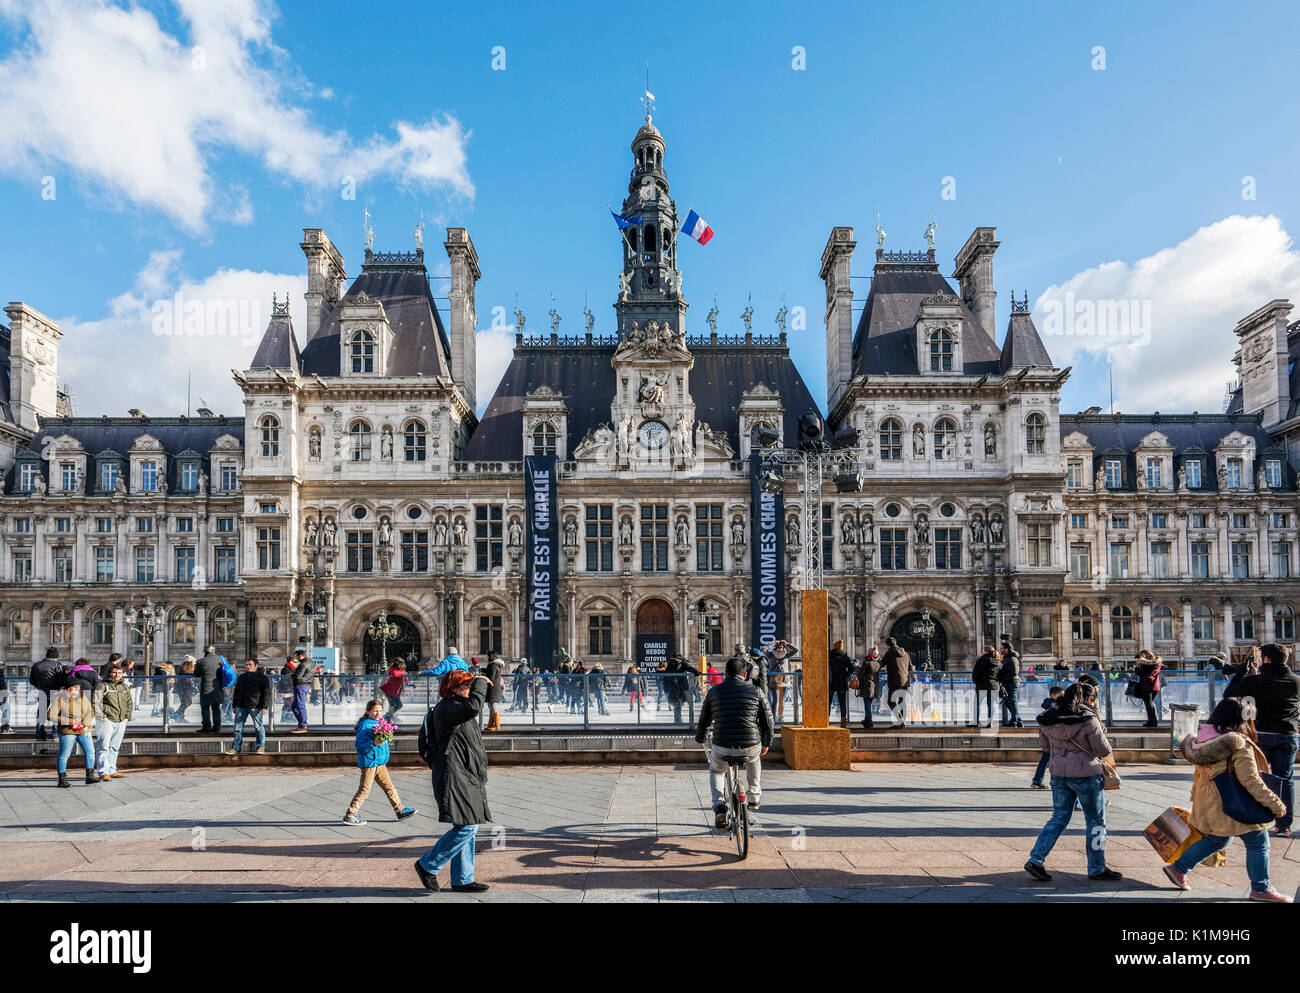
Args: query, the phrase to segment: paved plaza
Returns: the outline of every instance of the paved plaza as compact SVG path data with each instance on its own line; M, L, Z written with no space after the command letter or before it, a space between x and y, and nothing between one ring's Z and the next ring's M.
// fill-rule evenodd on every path
M1049 813L1050 792L1028 790L1030 766L1005 764L857 765L852 772L794 772L780 765L764 771L763 803L748 860L738 864L729 837L710 828L707 775L701 766L500 767L490 774L489 794L496 825L481 828L477 877L494 887L484 895L427 894L417 886L412 863L440 831L425 770L394 770L403 800L421 813L400 825L376 788L362 812L370 823L351 829L338 823L357 781L352 769L172 770L141 771L109 784L56 790L52 770L0 772L0 899L11 901L526 901L530 902L837 901L1005 902L1231 900L1246 894L1243 848L1234 842L1225 869L1196 871L1189 894L1171 889L1141 831L1164 806L1186 803L1192 774L1187 766L1124 766L1124 789L1110 794L1108 863L1125 874L1122 884L1091 884L1085 877L1081 812L1048 861L1053 883L1033 883L1021 869L1034 837ZM1273 883L1291 894L1300 886L1300 845L1273 838Z

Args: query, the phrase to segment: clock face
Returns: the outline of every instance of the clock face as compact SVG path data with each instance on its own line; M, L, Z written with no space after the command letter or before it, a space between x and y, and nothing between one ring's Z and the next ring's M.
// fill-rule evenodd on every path
M652 451L656 451L664 447L668 439L668 427L660 421L650 420L643 423L638 432L638 440L643 447Z

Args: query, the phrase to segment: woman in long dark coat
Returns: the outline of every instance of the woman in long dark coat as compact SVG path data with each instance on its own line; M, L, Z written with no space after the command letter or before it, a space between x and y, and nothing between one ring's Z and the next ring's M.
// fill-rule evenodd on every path
M428 712L420 735L425 746L420 752L427 757L432 770L432 784L439 811L439 820L453 825L414 866L425 889L436 891L440 888L436 877L444 865L451 864L451 888L456 891L479 892L487 890L489 885L474 881L475 839L479 824L491 821L486 792L487 759L477 721L491 683L483 676L475 677L463 670L451 670L443 679L439 690L440 702Z

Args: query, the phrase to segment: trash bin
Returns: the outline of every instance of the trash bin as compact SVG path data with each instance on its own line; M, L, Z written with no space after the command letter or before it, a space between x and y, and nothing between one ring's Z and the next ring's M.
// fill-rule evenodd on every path
M1197 704L1174 703L1170 705L1170 751L1165 763L1174 763L1180 761L1177 751L1178 745L1186 736L1195 734L1198 729L1201 707Z

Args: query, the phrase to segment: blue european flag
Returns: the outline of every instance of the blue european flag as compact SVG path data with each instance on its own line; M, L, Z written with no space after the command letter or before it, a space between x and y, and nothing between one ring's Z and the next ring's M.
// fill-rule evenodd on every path
M642 223L642 217L638 216L632 217L616 213L610 209L610 212L614 219L616 224L621 231L632 225Z

